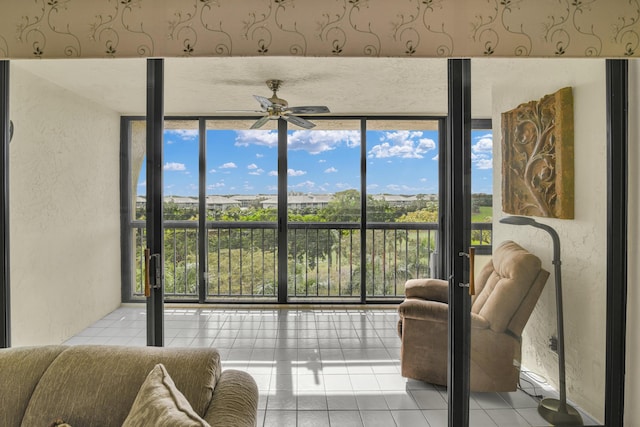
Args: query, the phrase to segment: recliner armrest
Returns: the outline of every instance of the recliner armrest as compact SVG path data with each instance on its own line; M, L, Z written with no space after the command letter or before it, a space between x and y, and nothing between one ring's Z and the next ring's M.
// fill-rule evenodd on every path
M408 299L401 303L398 309L401 318L406 320L406 318L426 321L448 323L448 304L440 302L417 299Z
M440 279L410 279L405 284L405 294L406 298L418 298L426 300L437 301L444 303L448 302L448 282Z
M398 309L401 319L407 318L432 322L443 323L448 323L448 304L435 301L429 301L417 299L408 299L401 303ZM475 313L471 313L471 325L472 329L488 329L490 325L488 321L483 317Z

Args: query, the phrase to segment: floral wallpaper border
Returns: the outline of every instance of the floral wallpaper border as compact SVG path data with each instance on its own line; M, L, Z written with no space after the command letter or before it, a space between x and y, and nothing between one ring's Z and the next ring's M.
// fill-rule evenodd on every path
M0 58L72 58L218 56L469 57L640 57L640 0L302 0L0 0Z

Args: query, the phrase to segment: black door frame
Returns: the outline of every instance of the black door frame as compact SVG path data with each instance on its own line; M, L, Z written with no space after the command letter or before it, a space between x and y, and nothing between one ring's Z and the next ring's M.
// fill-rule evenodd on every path
M287 201L288 197L288 136L287 132L288 128L287 123L283 118L277 118L278 126L277 130L278 134L278 160L277 164L278 174L277 218L278 223L277 230L278 254L277 260L278 270L277 274L278 284L277 300L279 304L286 304L288 300L288 209Z
M628 236L628 208L627 204L628 190L628 99L629 95L628 74L628 61L624 59L606 59L606 71L607 157L607 256L606 349L605 410L605 426L623 426L624 420L625 376L628 265L627 240Z
M163 143L164 121L164 59L147 59L147 114L146 118L147 182L146 227L147 247L152 255L156 256L150 264L150 271L160 271L159 277L152 273L146 272L152 277L149 297L147 297L147 346L164 346L164 237L163 214ZM159 263L160 267L155 266Z
M9 218L10 212L9 193L10 119L9 111L10 69L10 60L0 60L0 163L2 170L0 177L0 203L2 207L2 212L0 218L0 267L1 271L0 296L0 348L7 348L11 346L10 276L10 225Z
M469 59L448 59L448 102L447 141L444 153L446 157L443 163L445 176L444 223L445 232L443 253L445 264L445 274L449 282L449 320L448 351L449 357L448 382L448 425L452 427L464 427L469 425L469 415L470 331L471 317L470 313L471 301L468 289L462 285L468 282L467 262L462 254L467 253L470 245L471 225L471 70Z

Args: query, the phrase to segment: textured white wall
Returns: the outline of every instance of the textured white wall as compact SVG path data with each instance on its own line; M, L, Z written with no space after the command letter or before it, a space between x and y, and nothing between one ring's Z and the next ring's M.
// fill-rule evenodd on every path
M541 375L557 387L558 371L557 355L548 348L548 338L556 333L556 313L551 240L546 232L530 227L499 224L498 220L507 214L502 213L501 140L501 113L512 109L521 103L538 99L565 86L573 86L574 106L575 197L575 220L536 218L539 222L553 226L560 236L561 248L565 335L567 397L601 422L604 416L605 353L606 333L606 178L605 60L568 60L511 61L503 70L495 70L504 78L492 88L494 143L494 235L496 243L511 238L542 258L543 266L552 274L525 330L523 337L523 366Z
M640 424L640 407L637 403L640 395L640 360L637 356L640 352L640 337L636 326L640 324L640 291L638 287L640 280L640 266L638 262L640 255L640 146L640 125L637 119L640 115L640 100L638 96L640 92L640 61L634 59L629 62L630 77L629 82L630 86L629 91L630 96L629 107L629 174L628 178L629 188L629 206L628 217L629 221L628 256L629 265L627 319L627 338L625 396L625 426L634 427Z
M10 79L11 117L15 125L15 135L10 147L11 285L11 300L12 342L14 346L60 343L119 306L120 302L119 153L119 115L12 66Z

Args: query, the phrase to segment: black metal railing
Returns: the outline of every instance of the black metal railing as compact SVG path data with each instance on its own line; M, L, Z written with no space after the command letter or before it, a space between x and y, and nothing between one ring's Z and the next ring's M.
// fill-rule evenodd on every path
M437 223L367 223L366 252L362 255L359 223L293 222L288 224L288 296L294 299L360 299L363 268L368 298L398 299L404 295L404 284L407 279L430 276L432 255L437 245ZM207 301L223 298L242 299L276 298L278 271L277 224L273 222L207 222L206 236L207 262L206 267ZM199 268L198 243L199 233L197 221L165 221L165 297L169 299L198 299ZM143 251L146 246L144 221L135 221L132 226L135 245L135 277L134 296L143 295ZM473 223L472 228L472 243L479 249L478 253L491 253L492 223Z

